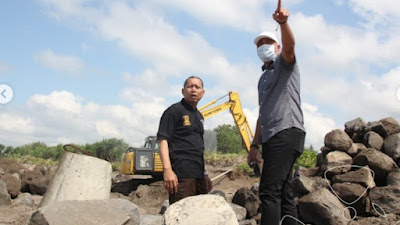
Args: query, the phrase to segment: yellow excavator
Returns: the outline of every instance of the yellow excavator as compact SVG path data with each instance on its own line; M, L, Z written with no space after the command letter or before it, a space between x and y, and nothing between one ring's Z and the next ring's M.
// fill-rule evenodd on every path
M122 155L121 172L122 174L135 175L143 175L162 176L163 169L161 159L159 153L158 145L156 136L150 136L145 139L145 145L139 148L129 147L126 152ZM199 108L199 110L205 119L209 118L219 113L229 109L233 117L235 124L242 139L244 148L248 151L250 151L251 141L254 137L241 105L238 93L232 91L218 99L214 100ZM229 96L229 100L217 106L210 107L226 96Z

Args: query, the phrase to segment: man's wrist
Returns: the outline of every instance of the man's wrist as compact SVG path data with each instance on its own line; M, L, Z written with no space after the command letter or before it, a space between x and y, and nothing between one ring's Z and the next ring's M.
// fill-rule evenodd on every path
M253 144L252 143L250 147L253 148L259 149L259 145L254 143Z
M281 25L286 23L288 21L286 20L282 22L280 21L276 21L277 23Z

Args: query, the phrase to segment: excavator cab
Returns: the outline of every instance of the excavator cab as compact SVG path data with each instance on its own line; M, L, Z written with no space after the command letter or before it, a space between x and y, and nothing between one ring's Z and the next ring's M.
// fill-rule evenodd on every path
M158 147L158 144L156 136L148 136L145 140L144 146L139 148L135 147L129 147L126 151L122 156L121 169L121 173L123 174L136 175L134 174L146 175L150 175L157 176L162 175L163 169Z

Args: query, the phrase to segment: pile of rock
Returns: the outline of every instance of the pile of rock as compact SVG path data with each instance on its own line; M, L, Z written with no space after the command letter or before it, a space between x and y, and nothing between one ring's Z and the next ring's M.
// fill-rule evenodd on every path
M294 194L298 199L299 218L305 223L322 224L394 224L400 221L400 173L399 169L400 149L400 125L394 118L385 118L378 121L366 123L363 119L358 118L345 123L345 130L336 129L326 134L323 147L317 158L317 167L308 169L302 168L296 171L293 183Z

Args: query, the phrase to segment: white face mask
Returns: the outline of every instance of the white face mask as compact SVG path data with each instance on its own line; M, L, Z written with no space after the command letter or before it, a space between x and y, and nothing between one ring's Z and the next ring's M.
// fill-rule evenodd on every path
M276 56L275 51L275 45L265 44L264 44L257 48L257 53L260 59L264 62L269 62L275 60Z

